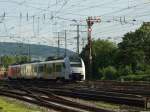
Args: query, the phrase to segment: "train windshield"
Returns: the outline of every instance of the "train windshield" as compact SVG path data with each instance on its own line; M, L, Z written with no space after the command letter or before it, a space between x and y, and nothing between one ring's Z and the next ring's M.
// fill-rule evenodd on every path
M80 63L71 63L71 65L70 63L71 67L82 67L82 64Z
M70 63L71 67L82 67L81 59L78 57L70 57L69 60L70 58Z

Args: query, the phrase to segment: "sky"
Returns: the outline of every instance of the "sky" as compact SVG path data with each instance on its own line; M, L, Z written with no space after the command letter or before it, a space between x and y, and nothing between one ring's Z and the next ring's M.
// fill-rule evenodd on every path
M135 31L137 29L141 26L143 22L150 21L150 0L0 0L0 42L14 42L45 45L53 46L57 47L58 33L59 31L60 41L60 47L64 48L64 32L66 29L67 35L67 48L71 50L76 51L77 46L76 45L76 38L77 34L76 29L77 29L76 24L80 24L80 39L80 52L82 49L84 47L87 41L87 26L86 20L89 16L96 17L100 17L101 21L100 23L95 23L92 27L92 39L108 39L113 42L117 43L121 41L124 34L131 31Z

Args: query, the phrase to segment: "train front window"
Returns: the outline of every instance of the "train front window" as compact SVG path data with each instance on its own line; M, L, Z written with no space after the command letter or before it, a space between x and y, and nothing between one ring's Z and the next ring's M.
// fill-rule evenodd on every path
M80 58L78 57L70 57L70 63L71 67L82 67L82 63Z
M81 62L81 59L78 57L70 57L69 56L70 62Z
M71 64L71 67L82 67L82 64Z

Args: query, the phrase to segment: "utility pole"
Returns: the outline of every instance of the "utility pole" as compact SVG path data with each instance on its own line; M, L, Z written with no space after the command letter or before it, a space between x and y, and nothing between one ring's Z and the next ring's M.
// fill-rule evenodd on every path
M64 38L65 37L60 37L60 34L63 32L55 32L53 33L57 33L57 55L59 58L60 54L60 38Z
M39 29L40 23L39 24L40 20L40 17L38 17L38 19L37 23L38 21L37 26L37 35L39 38L39 34L40 28Z
M89 18L85 21L87 21L88 29L88 63L89 69L88 67L89 72L88 70L88 75L92 75L92 38L91 34L92 30L92 27L94 23L99 23L100 21L100 17L93 17L95 18L91 17L87 17Z
M35 28L34 30L35 22L35 16L33 16L33 25L32 23L33 27L32 25L33 29L32 27L33 33L33 37L35 37Z
M85 44L86 38L82 38L82 50L84 48Z
M57 40L58 44L57 54L58 58L60 54L60 32L58 32L58 42Z
M30 44L28 39L28 45L27 43L28 47L28 61L30 61L31 54L30 49Z
M21 40L22 34L22 13L20 13L19 24L19 36ZM22 52L23 42L19 43L18 44L18 54L21 55L22 55Z
M64 30L65 36L65 58L67 55L67 30Z
M80 42L79 43L80 36L80 32L88 32L86 31L80 31L80 26L86 26L88 25L75 24L71 24L71 26L76 26L77 28L77 30L75 30L77 32L77 53L79 56L80 48L79 50ZM71 31L75 31L73 30L71 30Z
M80 38L79 31L79 24L77 24L77 52L79 55L79 36Z

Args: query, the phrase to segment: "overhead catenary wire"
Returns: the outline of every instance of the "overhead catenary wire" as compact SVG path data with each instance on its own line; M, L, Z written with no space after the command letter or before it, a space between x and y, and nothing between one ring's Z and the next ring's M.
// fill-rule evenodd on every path
M81 12L85 10L77 11L80 9L88 8L87 9L90 13L90 8L93 9L101 9L101 7L98 7L99 4L92 5L92 4L86 7L81 7L84 2L91 2L88 0L84 0L86 1L80 1L82 2L81 6L78 1L73 1L68 2L65 6L62 5L63 1L65 3L63 0L60 4L59 2L59 6L56 10L56 12L54 10L53 14L54 12L53 18L57 19L55 20L60 27L59 27L61 31L61 24L59 24L63 21L67 23L68 25L76 16L76 20L83 22L85 22L85 18L90 14L85 14ZM40 18L40 21L42 29L40 29L40 36L42 36L46 31L47 33L47 25L53 24L53 23L50 18L51 17L48 17L52 10L50 9L53 4L53 9L56 5L55 3L51 1L48 8L48 4L47 7L43 7L44 3L43 4L42 6L38 6L38 2L37 4L36 1L34 6L34 2L27 2L29 1L24 2L20 2L12 0L12 1L16 3L13 4L15 4L22 7L29 7L37 11L38 12L32 13L29 12L28 17L28 22L24 22L24 24L22 24L22 29L25 30L21 32L23 32L31 29L33 27L29 25L32 25L32 17L35 16L35 24L37 24L37 19L38 15L41 19L41 16L45 15L45 17L46 17L44 21L45 21L43 25ZM135 6L139 4L137 4L129 6L128 9L124 9L128 7L120 8L119 8L113 12L105 12L102 14L107 14L102 16L102 17L108 17L109 19L113 19L112 18L115 13L118 17L120 14L120 16L124 15L127 19L130 16L131 18L131 19L127 21L128 23L126 24L132 24L132 18L139 22L140 23L142 23L143 19L142 21L143 18L141 20L137 19L143 17L149 17L149 12L145 12L145 13L142 14L140 10L139 14L137 10L137 12L132 14L132 15L128 15L125 13L133 11L129 9L134 9L139 7L142 10L142 6L143 7L143 12L145 10L143 6L146 5L146 7L148 3L144 2L146 3L142 3L138 6ZM14 17L10 15L10 16L6 14L7 21L6 19L5 22L8 22L13 20L13 18L17 18L19 17L14 15ZM111 1L107 1L107 2L100 3L102 4L105 6L112 5L110 5ZM26 12L22 12L25 14L21 17L23 18L27 18L26 14L28 11ZM74 6L71 7L70 10L67 10L71 5L70 4L69 6L70 2L72 2L72 5L74 4ZM19 29L19 26L16 26L14 32L15 32L18 27ZM107 20L104 19L102 22L106 22L107 24ZM105 28L105 24L101 27L99 28ZM110 23L114 24L112 20ZM57 12L58 11L57 15L54 14ZM97 5L97 8L95 7L93 7ZM72 11L69 13L67 12L70 11ZM104 5L103 3L106 3L106 4ZM6 1L9 2L9 0ZM8 18L12 17L11 18L11 19ZM29 26L29 28L26 27ZM119 12L117 11L120 10ZM39 12L41 13L36 13ZM99 15L101 15L100 13ZM71 14L71 18L70 16ZM36 31L35 33L37 33ZM58 6L58 3L57 4ZM119 24L119 21L118 22ZM45 27L42 27L43 26ZM122 30L122 27L121 28ZM107 28L106 29L107 31Z

